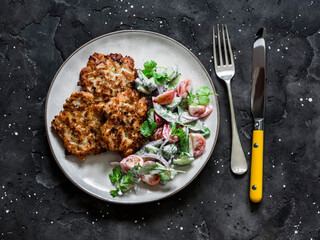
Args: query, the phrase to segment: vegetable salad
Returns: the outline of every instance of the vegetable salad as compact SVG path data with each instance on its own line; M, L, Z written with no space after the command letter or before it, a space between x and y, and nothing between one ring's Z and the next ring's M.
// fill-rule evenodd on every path
M163 184L173 180L178 173L185 173L175 168L178 166L189 165L198 157L202 155L206 147L206 139L210 134L210 130L202 120L212 112L213 108L210 104L210 95L216 94L211 92L209 87L203 86L196 89L192 89L192 81L189 79L182 80L179 72L177 68L171 68L158 67L156 61L148 61L144 63L144 69L138 69L138 77L135 82L137 90L152 97L153 108L149 109L146 120L142 125L140 129L141 134L149 139L147 143L136 153L125 158L120 162L120 166L115 167L109 176L110 180L116 188L109 193L114 197L123 193L136 186L142 181L150 185Z

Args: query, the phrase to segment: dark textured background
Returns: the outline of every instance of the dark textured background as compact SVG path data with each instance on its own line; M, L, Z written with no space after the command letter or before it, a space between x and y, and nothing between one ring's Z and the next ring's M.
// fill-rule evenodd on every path
M319 104L320 70L320 2L295 0L245 1L139 1L43 0L3 0L0 9L0 66L1 72L0 95L0 239L210 239L320 239L320 148L320 109ZM210 161L194 182L174 196L159 202L134 206L114 205L95 199L75 187L62 173L53 159L47 142L44 125L44 106L49 85L57 69L68 56L84 43L100 35L122 29L143 29L158 32L173 38L191 49L199 58L211 75L218 92L221 115L221 125L217 146ZM225 86L212 73L211 51L211 27L218 23L228 24L231 40L236 58L236 75L233 82L234 103L240 135L248 160L250 156L252 117L250 111L251 70L253 35L263 25L267 30L268 61L264 167L264 199L259 205L251 204L248 199L249 173L240 178L231 174L229 161L231 140L228 103Z

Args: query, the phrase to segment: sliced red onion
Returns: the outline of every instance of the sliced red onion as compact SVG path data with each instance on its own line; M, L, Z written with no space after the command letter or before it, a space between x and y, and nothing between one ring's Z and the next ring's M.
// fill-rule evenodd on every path
M188 121L195 121L199 119L198 117L188 116L180 116L183 118Z
M164 86L160 85L159 84L157 88L158 92L159 95L163 93L166 89Z
M160 140L153 141L146 144L141 148L141 151L144 151L147 146L156 146L162 144L163 140L164 139L158 139Z
M157 154L155 154L147 153L142 155L139 157L146 158L150 158L158 160L166 167L169 169L170 168L169 164L161 155Z

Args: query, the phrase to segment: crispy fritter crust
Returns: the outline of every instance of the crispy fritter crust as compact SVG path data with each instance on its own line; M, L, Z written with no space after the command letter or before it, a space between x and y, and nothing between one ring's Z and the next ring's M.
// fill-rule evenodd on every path
M63 106L64 110L59 113L51 123L51 128L53 132L56 132L63 141L67 151L72 154L77 155L80 159L84 160L86 155L91 154L99 154L103 150L100 143L100 136L101 138L100 130L103 120L103 109L104 103L102 102L97 104L94 99L94 95L90 93L82 91L75 92L68 98Z
M143 143L144 143L145 139L140 132L140 128L142 124L145 119L146 113L148 109L147 102L145 98L140 98L139 93L134 90L128 89L124 92L120 92L116 97L111 98L109 102L105 104L103 111L106 118L106 123L101 126L102 143L103 147L110 149L110 150L119 152L123 156L127 156L133 153L140 148Z
M80 79L78 83L79 86L83 87L83 90L89 92L93 93L96 101L107 101L111 98L131 87L137 76L137 72L134 66L134 60L128 56L124 57L120 54L111 54L107 55L96 53L94 53L89 59L86 67L81 70L80 75Z

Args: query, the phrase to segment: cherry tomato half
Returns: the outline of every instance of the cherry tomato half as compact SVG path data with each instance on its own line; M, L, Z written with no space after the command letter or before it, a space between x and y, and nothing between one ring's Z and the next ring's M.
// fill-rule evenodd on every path
M146 183L150 185L155 185L159 183L161 179L159 175L155 174L151 175L144 175L140 176L141 180ZM156 163L153 161L147 161L143 164L146 165Z
M168 104L172 102L175 96L175 90L173 89L171 90L169 90L157 96L154 100L154 102L162 105L163 104Z
M194 157L197 157L203 154L204 151L206 146L206 141L204 137L200 134L196 133L192 133L190 134L191 138L192 144L193 149Z
M155 130L151 136L151 139L155 141L156 140L162 139L163 129L162 125L161 127L159 127Z
M163 118L161 117L156 113L154 113L154 118L157 125L157 126L161 125L162 121L163 123Z
M188 110L191 116L198 117L205 113L206 109L206 106L200 105L195 106L191 105L189 105L188 108Z
M192 90L191 89L191 79L186 79L180 83L177 88L177 95L183 98L186 98L188 95L188 91Z
M205 106L205 112L199 116L197 117L202 118L207 116L213 111L213 107L209 104Z
M139 163L142 166L144 164L144 160L139 156L135 155L131 155L127 157L121 160L123 161L120 162L120 166L122 170L126 173L137 164Z
M169 123L165 123L163 126L163 131L162 136L165 140L166 139L171 136L170 141L168 142L172 143L176 143L175 142L179 141L179 140L178 136L172 136L171 135L171 127Z

